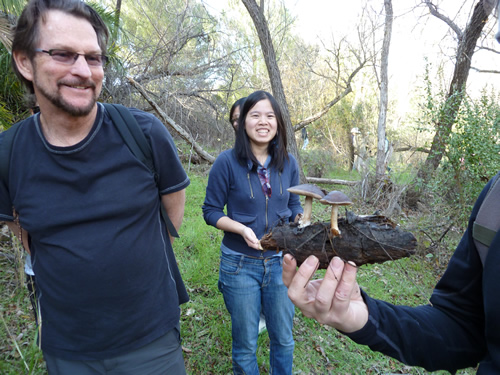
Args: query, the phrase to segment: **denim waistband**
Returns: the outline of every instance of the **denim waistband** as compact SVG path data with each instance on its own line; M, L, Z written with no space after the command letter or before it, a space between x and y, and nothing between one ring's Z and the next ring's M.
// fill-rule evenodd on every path
M262 258L253 257L246 255L241 254L241 255L222 253L221 254L221 258L222 258L234 261L240 263L240 262L244 263L261 264L272 264L275 262L279 262L281 265L282 259L282 255L278 254L274 256L265 258L261 257Z

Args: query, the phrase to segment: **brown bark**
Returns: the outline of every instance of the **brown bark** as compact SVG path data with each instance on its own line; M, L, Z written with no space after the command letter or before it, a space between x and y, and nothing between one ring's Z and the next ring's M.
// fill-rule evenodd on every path
M293 254L299 266L309 255L315 255L320 261L320 269L326 269L330 261L336 255L346 261L352 261L358 266L373 263L380 263L391 260L395 260L415 254L417 242L412 233L403 231L386 217L374 215L366 216L358 216L349 211L346 218L339 218L338 225L342 235L333 238L330 229L330 223L326 222L315 223L304 228L298 228L298 224L288 224L277 226L261 239L261 245L266 250L281 250L285 253Z
M463 34L453 22L439 13L430 0L425 1L433 15L441 19L445 22L457 33L458 43L456 62L453 76L445 104L437 123L436 128L436 132L433 139L430 152L423 166L418 172L418 176L427 181L438 167L444 154L449 137L465 93L465 89L471 65L472 57L474 53L477 42L487 21L492 8L490 0L479 0L476 5L472 16Z
M384 178L386 173L386 153L387 151L385 147L386 135L386 125L388 102L388 66L390 45L392 33L393 15L392 3L391 0L384 0L385 12L386 12L383 44L381 56L381 66L380 70L381 74L380 89L380 93L379 114L377 132L378 138L377 147L376 170L376 180L381 182Z
M289 152L296 158L300 165L300 159L296 142L294 129L291 120L285 94L273 44L272 39L264 13L263 0L260 8L255 0L242 0L255 26L261 46L262 51L268 72L272 89L273 95L280 106L287 131L287 147ZM301 181L305 181L305 177L301 168L300 169Z
M117 0L116 3L115 10L115 14L113 38L114 42L118 41L117 40L117 35L120 23L121 12L122 0Z

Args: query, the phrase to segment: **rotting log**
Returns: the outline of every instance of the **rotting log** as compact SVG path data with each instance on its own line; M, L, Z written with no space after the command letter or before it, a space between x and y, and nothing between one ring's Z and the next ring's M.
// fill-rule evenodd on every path
M337 179L318 178L316 177L306 177L306 179L308 183L319 184L336 184L341 185L354 186L360 183L360 181L341 180Z
M326 269L331 259L336 255L346 261L352 261L358 266L373 263L381 263L386 261L399 259L413 255L418 244L412 233L404 231L398 226L385 216L375 215L358 216L347 210L347 217L338 219L338 226L342 234L336 237L332 236L329 222L318 222L301 229L294 223L279 225L275 227L261 239L261 246L266 250L274 250L292 254L300 265L309 255L315 255L320 261L319 269Z

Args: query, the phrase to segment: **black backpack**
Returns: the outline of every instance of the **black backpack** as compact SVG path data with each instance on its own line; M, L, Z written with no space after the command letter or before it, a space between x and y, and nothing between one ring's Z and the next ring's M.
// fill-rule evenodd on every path
M473 239L480 256L483 266L492 241L500 229L500 171L492 180L491 185L483 202L479 210L476 218L473 224Z
M134 155L136 157L149 168L155 179L156 184L158 185L158 176L153 161L151 147L135 118L126 107L118 104L109 104L105 103L104 105L110 116L113 122L126 144ZM26 120L24 120L15 124L5 132L0 151L0 178L8 187L9 168L13 145L19 129ZM162 216L168 231L171 236L175 237L179 236L173 224L169 218L164 208L163 204L160 204Z

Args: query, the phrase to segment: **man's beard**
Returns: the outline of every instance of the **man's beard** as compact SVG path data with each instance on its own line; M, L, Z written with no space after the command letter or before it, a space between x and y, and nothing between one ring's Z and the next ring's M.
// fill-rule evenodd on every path
M84 107L77 107L71 104L64 100L63 96L58 93L51 93L46 90L43 86L37 85L38 93L43 96L49 100L53 105L62 110L75 117L82 117L88 115L93 109L97 101L98 96L95 92L95 84L86 82L78 84L72 83L72 85L77 86L85 86L90 87L94 90L94 94L88 105ZM64 84L58 82L58 88Z

